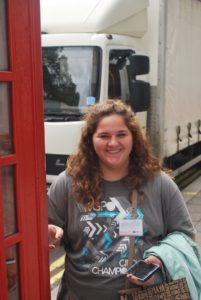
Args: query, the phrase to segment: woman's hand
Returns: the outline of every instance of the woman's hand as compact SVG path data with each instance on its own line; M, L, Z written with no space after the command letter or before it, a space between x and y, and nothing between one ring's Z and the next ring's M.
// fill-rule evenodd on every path
M145 286L153 285L154 283L154 274L152 277L145 281L140 280L135 276L132 274L128 274L127 277L130 281L137 285L142 286L142 285ZM145 262L148 264L156 264L160 266L161 267L162 267L162 263L161 260L154 256L149 256L148 258L144 259L144 263Z
M145 281L139 280L138 278L131 274L128 274L127 277L131 282L137 285L142 286L146 286L153 285L154 283L154 274L152 277Z
M161 267L162 267L162 263L160 259L158 257L154 256L150 256L145 259L143 260L148 264L156 264L160 266Z
M59 244L61 239L63 236L63 229L58 226L50 224L49 223L48 228L49 245L49 249L51 250L55 248L55 246Z

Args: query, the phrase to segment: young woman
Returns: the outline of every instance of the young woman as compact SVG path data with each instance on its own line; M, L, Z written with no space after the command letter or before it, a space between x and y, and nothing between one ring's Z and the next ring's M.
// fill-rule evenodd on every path
M131 275L127 275L129 236L123 234L120 228L123 221L131 218L131 203L130 199L132 191L136 189L138 193L136 217L142 223L142 230L135 239L135 259L141 259L145 250L152 246L172 232L180 231L190 236L194 236L195 232L188 212L180 191L172 179L162 171L159 161L153 154L150 146L133 111L124 103L118 100L110 100L94 105L85 116L85 124L82 130L81 138L77 152L69 158L66 171L60 174L49 190L49 224L50 248L54 248L56 241L61 238L66 251L65 269L57 299L92 300L119 300L118 290L125 286L126 277L136 284L143 284L137 278ZM161 265L160 259L153 257L148 257L147 263L153 262ZM140 227L134 229L140 232Z

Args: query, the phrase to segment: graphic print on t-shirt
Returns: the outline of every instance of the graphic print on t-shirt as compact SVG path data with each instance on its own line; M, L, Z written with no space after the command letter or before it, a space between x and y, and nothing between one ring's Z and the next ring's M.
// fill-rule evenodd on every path
M94 210L90 212L82 214L81 220L83 231L83 235L86 239L85 247L82 250L82 257L80 261L80 268L91 271L94 275L103 276L115 276L126 273L127 269L127 263L129 239L128 235L124 237L119 236L119 220L129 218L131 217L131 206L129 201L123 197L111 197L106 201L102 201L101 206L101 210L97 211ZM138 216L139 214L141 219L143 216L142 212L139 209Z

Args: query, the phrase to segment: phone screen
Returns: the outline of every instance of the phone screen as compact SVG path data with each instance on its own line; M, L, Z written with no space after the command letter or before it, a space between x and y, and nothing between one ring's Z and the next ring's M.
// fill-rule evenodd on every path
M127 273L129 274L133 274L135 276L139 279L143 281L145 281L151 277L160 267L159 265L151 264L146 264L143 260L139 260L133 265L129 268Z

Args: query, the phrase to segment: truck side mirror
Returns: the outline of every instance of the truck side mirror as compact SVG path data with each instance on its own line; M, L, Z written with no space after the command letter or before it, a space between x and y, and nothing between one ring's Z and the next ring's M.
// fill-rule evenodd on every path
M129 81L130 94L129 103L132 109L136 112L138 112L147 111L150 103L150 84L147 82L140 80L136 80L136 76L145 74L149 73L149 58L148 56L140 55L133 55L129 57L130 65L128 65Z
M150 84L147 82L139 80L135 80L130 83L130 96L129 103L134 112L138 112L147 111L149 107L150 101Z
M128 67L131 78L135 78L136 75L141 75L149 73L149 58L148 56L140 55L134 55L129 57L130 65Z

